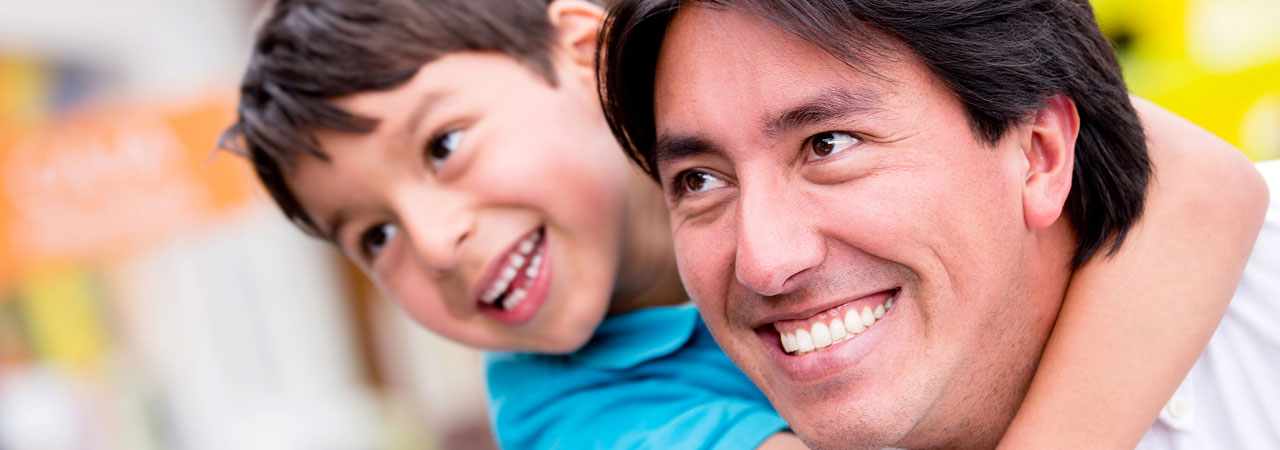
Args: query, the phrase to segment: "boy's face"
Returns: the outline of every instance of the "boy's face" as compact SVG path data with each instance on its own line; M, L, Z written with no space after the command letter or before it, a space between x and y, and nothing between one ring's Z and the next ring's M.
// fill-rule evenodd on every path
M389 295L420 323L451 339L479 348L568 352L585 343L604 316L628 243L624 226L635 226L629 216L659 217L658 211L629 211L629 196L638 188L653 189L623 157L602 119L589 70L557 58L558 88L509 57L497 54L457 53L426 64L410 82L391 91L361 93L335 101L349 112L382 119L376 130L362 135L321 130L317 136L330 161L304 156L287 181L313 220Z

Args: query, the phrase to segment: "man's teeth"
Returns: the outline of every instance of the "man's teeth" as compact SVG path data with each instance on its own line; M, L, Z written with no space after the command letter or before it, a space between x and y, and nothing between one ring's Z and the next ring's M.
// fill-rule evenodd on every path
M506 265L500 272L490 287L481 297L481 301L491 305L503 298L500 306L504 309L508 310L512 309L525 299L528 287L536 277L541 267L542 258L541 254L533 254L540 246L542 233L540 231L531 234L518 244L516 251L507 258ZM518 276L524 274L523 285L516 287L511 293L506 293Z
M813 351L816 347L815 343L812 338L810 333L806 330L800 329L795 332L796 340L796 347L795 349L801 352L806 352Z
M818 320L804 327L785 332L778 330L782 347L785 352L797 356L811 352L822 350L836 343L852 338L874 324L878 319L882 318L893 305L893 299L891 296L885 303L874 306L865 306L860 309L850 308L841 316L833 318L828 321Z
M833 342L842 340L849 335L843 323L842 319L836 318L830 322L830 331Z

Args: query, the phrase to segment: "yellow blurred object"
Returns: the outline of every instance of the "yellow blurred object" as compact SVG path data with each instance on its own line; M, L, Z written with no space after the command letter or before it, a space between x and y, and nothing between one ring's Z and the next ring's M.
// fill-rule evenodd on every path
M28 279L18 287L20 317L28 331L35 358L49 362L77 372L93 372L99 370L103 352L108 344L103 306L95 292L90 276L82 271L66 268L49 268Z
M1242 146L1247 149L1255 149L1254 157L1258 160L1265 160L1280 159L1280 90L1265 95L1256 102L1246 111L1241 124L1241 138Z
M1280 129L1280 116L1274 98L1280 94L1280 33L1274 25L1280 22L1280 3L1273 0L1096 0L1094 4L1100 26L1116 43L1130 89L1136 94L1153 101L1203 127L1236 146L1255 161L1280 158L1280 138L1275 130Z
M11 129L11 127L31 124L45 117L48 113L45 100L49 95L52 76L44 66L33 60L11 57L0 57L0 130Z
M1187 51L1189 56L1197 65L1214 74L1228 75L1280 62L1280 33L1276 29L1276 24L1280 19L1280 2L1273 0L1201 0L1190 2L1187 14ZM1273 87L1280 79L1272 78Z

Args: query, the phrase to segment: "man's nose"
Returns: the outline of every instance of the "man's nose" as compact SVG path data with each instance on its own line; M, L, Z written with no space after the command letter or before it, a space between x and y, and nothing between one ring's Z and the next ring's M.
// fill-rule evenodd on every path
M808 205L786 188L782 181L755 179L742 182L737 207L737 242L735 265L736 276L742 285L761 295L770 296L786 293L794 289L790 280L796 279L809 269L818 266L825 258L825 245L812 223L814 216L805 212Z
M475 221L475 214L468 201L466 196L461 193L442 189L416 189L399 193L395 200L395 206L403 228L412 245L414 253L420 264L433 271L446 271L456 268L462 255L463 246L474 231Z

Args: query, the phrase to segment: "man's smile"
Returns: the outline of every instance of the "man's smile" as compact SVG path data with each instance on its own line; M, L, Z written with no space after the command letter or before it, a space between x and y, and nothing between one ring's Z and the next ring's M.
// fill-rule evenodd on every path
M880 324L895 317L894 307L902 304L901 286L885 289L812 312L814 309L791 313L772 315L753 329L768 359L794 383L817 381L855 366L879 345L890 324Z
M772 324L779 337L781 347L788 355L801 356L811 353L824 350L836 344L853 338L872 326L892 308L894 291L886 291L871 296L863 297L821 312L805 319L776 321Z

